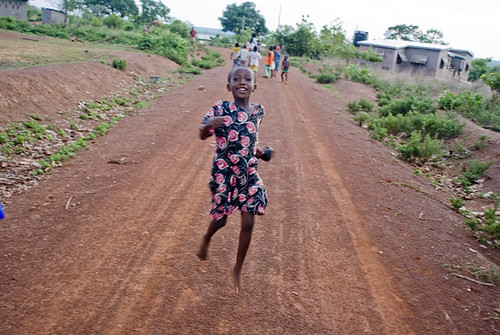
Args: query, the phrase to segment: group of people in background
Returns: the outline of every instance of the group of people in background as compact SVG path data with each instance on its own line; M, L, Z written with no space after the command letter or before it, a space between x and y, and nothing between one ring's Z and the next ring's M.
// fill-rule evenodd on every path
M240 66L245 66L251 68L256 77L258 71L260 59L262 58L259 48L260 43L260 39L254 32L251 39L241 47L240 47L239 43L235 43L231 53L231 58L233 61L233 68ZM269 47L269 52L267 53L264 71L264 77L269 78L276 77L279 72L280 66L280 60L281 62L281 79L282 83L287 84L288 80L288 74L290 63L288 59L288 55L284 55L282 62L281 59L281 47L277 44Z

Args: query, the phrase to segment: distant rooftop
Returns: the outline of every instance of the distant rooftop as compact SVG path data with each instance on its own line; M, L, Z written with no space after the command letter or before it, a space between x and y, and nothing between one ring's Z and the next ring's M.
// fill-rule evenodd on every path
M409 47L414 48L428 49L435 50L447 50L451 48L450 46L437 44L425 43L416 42L400 40L385 39L383 40L373 40L359 41L358 44L360 45L375 46L388 48L395 49L400 49Z
M204 40L202 39L209 40L211 36L212 37L216 37L218 35L222 37L231 37L235 35L233 32L225 32L218 28L214 28L200 27L194 26L194 29L198 38Z

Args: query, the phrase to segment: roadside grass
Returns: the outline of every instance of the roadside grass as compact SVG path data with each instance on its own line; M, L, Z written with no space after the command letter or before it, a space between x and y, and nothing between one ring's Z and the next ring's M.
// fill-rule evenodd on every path
M442 264L441 266L446 268L451 271L453 271L452 274L458 277L465 279L471 280L483 285L494 286L500 284L500 267L496 266L492 266L487 268L482 266L477 265L475 262L468 262L462 265ZM458 272L466 274L464 275L459 275Z
M111 130L114 125L122 119L140 112L154 99L168 91L181 86L194 77L181 73L173 73L166 78L161 78L153 82L148 78L141 78L137 77L135 85L119 95L111 95L102 99L82 102L73 109L60 112L65 117L53 123L48 123L39 115L31 115L28 120L11 122L0 132L0 162L4 171L25 181L31 178L39 179L43 176L73 157L75 157L79 151L84 150L99 137L104 136ZM20 187L13 185L2 186L0 190L6 197L23 191L26 187Z
M68 40L64 40L48 37L44 37L43 41L38 42L31 40L0 40L0 50L2 50L2 60L0 63L0 70L18 70L34 66L58 64L91 61L109 63L115 58L111 51L119 51L136 52L138 51L128 46L112 45L103 44L98 46L85 43L75 43ZM34 45L36 44L37 53L30 52Z
M488 129L500 131L500 103L485 85L456 82L439 81L424 77L417 77L406 74L389 74L385 72L374 71L355 65L350 65L344 68L343 78L371 86L377 90L377 99L375 103L362 98L358 101L348 101L346 111L351 115L354 122L369 131L371 138L393 148L397 153L399 158L415 166L417 175L422 174L437 188L450 193L450 207L456 210L464 216L464 223L481 242L500 248L500 214L498 210L499 195L491 194L492 207L474 213L466 208L467 201L477 195L482 180L488 178L487 171L493 162L473 159L474 153L490 144L488 136L482 134L473 144L468 139L471 134L464 134L465 123L460 120L459 116L468 118ZM293 59L293 63L305 74L326 86L331 91L330 84L340 78L338 62L332 59L322 62L303 59ZM460 171L455 175L449 176L448 166L455 165L457 160L462 160ZM404 183L396 183L400 186L411 187ZM433 172L423 174L423 170Z
M197 43L188 49L190 61L183 61L179 69L164 77L153 77L143 78L135 76L135 84L119 95L112 95L98 100L81 102L74 109L58 112L64 117L50 125L40 115L31 115L28 120L20 120L4 124L0 130L0 161L7 180L7 174L24 186L18 188L15 181L9 181L8 185L0 185L0 191L5 197L23 191L31 178L39 179L54 168L76 155L79 151L84 150L96 139L107 134L118 121L147 107L152 100L163 95L167 91L184 85L206 69L224 65L225 61L220 52L211 50ZM0 50L2 50L2 61L0 61L0 70L17 70L32 66L89 61L101 62L120 70L126 70L127 61L116 57L113 51L122 51L144 53L135 46L115 44L81 42L75 43L67 39L34 36L21 40L0 40ZM36 53L29 51L36 42ZM86 33L98 33L97 29ZM88 38L99 38L96 34ZM0 18L0 23L8 21ZM16 21L15 24L24 24Z

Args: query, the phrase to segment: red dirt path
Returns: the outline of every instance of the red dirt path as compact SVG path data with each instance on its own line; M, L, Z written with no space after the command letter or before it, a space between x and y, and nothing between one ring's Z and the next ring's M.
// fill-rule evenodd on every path
M367 131L355 125L344 109L348 101L374 97L375 92L361 85L340 80L333 94L292 69L288 86L260 77L252 100L264 104L267 113L260 130L261 146L271 145L277 151L272 161L258 166L271 200L265 216L258 217L242 277L243 291L239 296L233 292L230 273L235 259L240 215L231 216L226 227L214 236L207 261L201 262L195 255L209 219L210 196L207 185L213 150L212 140L199 141L197 130L204 113L219 99L232 99L224 87L229 66L210 70L154 102L144 113L120 121L112 130L29 192L8 199L7 219L0 223L0 334L494 334L500 332L500 323L492 318L500 309L500 290L457 277L445 264L463 266L469 262L489 267L500 264L498 252L482 247L463 228L462 217L449 208L448 195L434 189L425 178L412 175L414 168L394 157L388 148L369 138ZM109 164L123 158L124 164Z

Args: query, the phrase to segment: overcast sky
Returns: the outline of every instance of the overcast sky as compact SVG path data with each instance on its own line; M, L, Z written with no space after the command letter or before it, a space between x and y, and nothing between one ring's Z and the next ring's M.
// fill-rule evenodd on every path
M331 25L338 17L351 40L355 29L369 32L369 39L383 39L384 34L388 27L400 24L417 25L422 32L432 28L440 30L444 35L443 40L455 48L470 50L476 57L483 58L491 57L496 60L500 60L500 0L377 0L290 0L286 1L276 0L254 0L257 9L266 20L266 25L270 31L275 31L279 24L293 26L301 21L302 15L308 16L307 20L313 24L318 32L323 25ZM161 0L169 8L171 16L198 26L213 28L221 28L219 19L228 4L241 4L246 1L208 0ZM43 2L57 3L57 0L30 0L30 4Z

